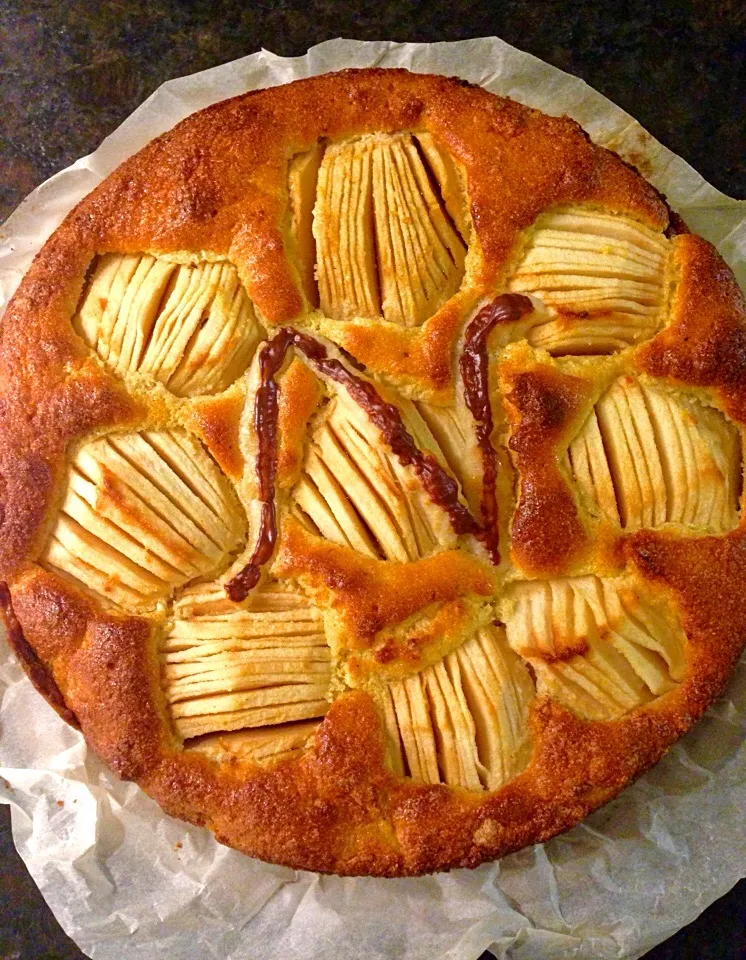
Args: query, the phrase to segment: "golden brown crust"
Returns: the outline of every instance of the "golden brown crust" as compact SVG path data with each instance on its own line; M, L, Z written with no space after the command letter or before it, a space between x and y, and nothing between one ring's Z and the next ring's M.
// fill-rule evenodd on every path
M444 603L469 594L488 597L493 591L493 581L488 567L473 557L459 551L447 551L403 566L399 563L371 559L356 555L345 549L306 534L291 518L287 523L273 571L279 577L299 578L317 597L320 607L329 603L342 618L346 633L346 644L353 649L365 649L385 626L399 623L429 604Z
M521 480L512 521L512 553L515 564L528 576L548 576L566 569L576 561L585 544L585 533L578 517L577 509L566 483L559 470L554 452L577 420L587 398L588 385L578 378L566 375L514 352L500 366L500 389L505 399L508 422L512 428L509 444Z
M218 398L206 397L195 402L193 408L193 429L202 440L218 464L227 476L237 482L244 472L245 462L241 451L239 434L241 418L245 403L245 392L238 385Z
M210 827L221 841L266 860L319 871L400 876L480 863L567 829L657 761L722 690L746 638L746 555L743 524L716 538L707 526L674 520L672 478L660 523L632 525L603 516L568 465L568 448L612 384L654 378L682 405L711 403L700 435L721 439L746 422L746 307L730 273L711 246L687 232L653 188L614 155L597 147L569 118L551 118L456 80L397 71L365 70L333 74L229 100L194 115L126 162L74 210L38 255L7 311L0 331L0 406L4 441L0 448L0 577L10 585L6 620L22 661L58 709L76 718L92 747L123 777L135 780L171 814ZM435 545L406 562L377 556L374 532L359 522L361 549L332 540L286 513L307 456L308 426L337 388L296 355L279 376L277 484L281 539L262 577L290 583L315 602L326 637L335 655L334 698L309 750L268 765L242 759L222 764L182 745L164 689L161 646L173 612L168 600L129 615L43 553L75 474L77 518L83 516L93 482L85 472L85 446L101 434L153 430L155 472L169 466L202 495L187 502L201 524L216 502L215 523L243 525L237 506L215 478L222 470L242 495L252 529L258 522L250 402L256 391L256 371L213 396L179 396L133 369L120 374L73 330L93 259L108 253L234 264L259 320L268 330L288 323L348 350L385 397L387 384L415 441L441 466L448 459L407 397L453 411L456 434L464 427L457 355L464 324L483 303L504 291L541 213L619 215L625 245L636 228L632 278L615 308L658 329L601 357L530 347L525 326L495 333L490 355L494 410L505 410L505 439L516 473L510 559L493 568L475 539L456 534L429 503L412 525L431 523ZM551 593L554 578L608 577L633 569L647 598L675 600L687 639L684 673L611 721L583 720L540 689L530 705L531 761L499 789L477 791L393 774L378 696L392 677L403 682L463 644L475 630L511 615L502 590L517 580L542 578ZM470 234L461 289L417 327L367 319L335 320L311 309L288 251L288 163L318 143L400 131L429 132L465 174ZM209 570L191 569L194 548L173 547L171 578L148 541L138 553L142 569L124 565L105 575L180 585L196 577L211 604L235 556L228 533ZM109 472L100 483L119 543L130 543L138 515ZM592 656L595 638L578 632L546 664ZM655 645L630 653L657 677L669 667ZM208 452L192 475L182 430L198 435ZM416 478L402 466L397 478L407 497L422 496ZM565 325L588 317L589 310L573 304L555 313ZM654 272L671 301L640 279L636 264ZM176 512L169 520L198 540L205 532ZM166 510L155 489L149 501L155 512ZM724 420L722 430L710 429L711 414ZM367 463L364 436L356 456ZM237 612L251 614L251 597Z
M652 376L672 378L688 385L710 388L717 392L726 411L737 421L743 422L746 416L746 329L744 325L746 301L732 273L712 245L696 235L686 234L676 238L674 245L675 259L681 278L671 307L672 323L642 350L639 366Z
M79 723L73 712L67 707L64 697L50 670L40 658L33 646L29 643L16 615L12 602L9 589L5 583L0 583L0 612L9 644L36 689L65 721L75 728L80 729Z
M295 357L291 362L283 378L279 399L278 426L280 441L277 466L278 484L281 488L292 486L297 480L301 469L308 424L318 408L323 392L320 382L310 369Z

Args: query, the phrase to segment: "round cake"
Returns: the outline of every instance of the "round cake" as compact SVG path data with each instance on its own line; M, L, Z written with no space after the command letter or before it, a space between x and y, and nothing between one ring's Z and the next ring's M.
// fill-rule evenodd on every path
M339 874L401 876L479 864L568 829L660 759L722 691L746 639L746 533L741 517L743 435L746 422L746 308L733 276L712 245L691 233L640 174L566 118L553 118L455 79L371 69L335 73L245 95L196 113L125 162L72 212L35 258L0 326L0 598L10 641L37 689L121 777L135 781L170 814L209 828L220 841L266 861Z

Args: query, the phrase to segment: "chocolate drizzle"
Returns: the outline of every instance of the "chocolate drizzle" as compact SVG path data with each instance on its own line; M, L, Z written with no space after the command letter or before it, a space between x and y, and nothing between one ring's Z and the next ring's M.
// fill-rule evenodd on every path
M33 685L36 689L65 721L76 729L81 729L76 715L67 707L62 693L47 666L43 663L27 640L13 608L10 592L6 582L0 582L0 614L5 625L10 646L21 663Z
M325 346L313 337L284 327L263 347L259 358L260 382L254 409L254 423L258 446L256 458L259 498L262 503L260 527L249 563L226 585L227 596L235 602L243 601L259 580L262 566L270 560L277 540L277 526L275 502L275 482L277 455L278 388L275 379L282 366L289 346L294 346L320 374L342 385L380 431L384 440L403 466L412 466L431 500L445 510L456 533L478 535L480 528L467 507L460 502L458 485L431 454L420 450L407 429L398 408L382 398L374 384L352 373L340 359L329 357Z
M497 459L491 438L493 421L489 392L489 379L487 343L490 334L497 324L515 322L534 308L529 297L518 294L503 294L484 307L469 324L466 329L463 349L459 360L459 364L464 390L465 402L475 421L475 432L482 462L483 474L481 498L482 528L480 535L492 563L496 565L500 562L499 543L498 510L496 493Z
M254 549L248 564L226 585L226 593L233 602L243 601L259 581L262 567L271 559L277 539L277 527L275 497L275 485L277 454L278 388L275 378L283 365L287 351L293 340L294 331L283 328L274 338L262 347L259 357L260 382L254 405L254 427L257 438L256 473L258 482L258 493L261 504L260 524Z

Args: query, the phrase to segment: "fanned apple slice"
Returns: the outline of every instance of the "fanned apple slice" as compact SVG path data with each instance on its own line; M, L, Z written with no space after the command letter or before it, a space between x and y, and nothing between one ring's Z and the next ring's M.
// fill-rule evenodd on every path
M246 527L244 514L231 488L200 442L186 433L176 430L110 435L83 445L71 463L68 491L42 557L42 562L75 578L89 588L126 607L152 604L167 597L173 588L221 567L239 543Z
M440 783L436 743L430 715L426 689L421 675L417 674L391 685L391 692L397 717L402 743L408 766L413 777L428 783Z
M460 210L458 175L441 150L430 140L420 149L411 134L370 136L353 142L330 145L325 152L318 171L318 188L313 224L316 247L320 307L325 314L339 320L379 317L407 326L418 326L434 313L459 288L464 271L465 245L447 211L447 206ZM434 184L443 183L449 200L439 196ZM438 168L432 172L424 160L429 154Z
M557 355L612 353L651 337L660 325L664 298L670 244L663 235L628 217L603 213L579 205L550 210L538 218L526 248L510 279L509 289L529 293L541 299L549 310L549 317L539 321L527 333L528 342Z
M327 696L331 679L330 652L324 632L321 612L300 593L270 581L254 592L244 605L238 606L228 599L220 585L199 583L187 588L174 603L173 618L161 645L163 682L177 732L184 738L264 726L323 716L328 706ZM272 752L266 744L261 749ZM278 732L285 736L286 727Z
M497 789L519 774L530 760L528 713L534 690L529 674L518 656L511 651L500 628L492 626L480 629L476 635L436 664L413 676L391 683L383 693L384 720L389 740L392 765L396 771L428 783L444 783L473 790Z
M446 510L436 507L417 474L410 466L404 465L390 447L384 445L382 453L394 481L405 493L405 503L409 514L417 545L418 555L422 556L440 547L455 545L455 535ZM419 450L433 458L441 468L447 468L447 462L426 422L413 402L400 396L397 401L404 425Z
M461 667L462 683L468 708L475 724L476 744L484 786L490 789L498 789L523 770L530 760L530 741L528 727L528 710L535 693L533 684L525 665L513 655L505 640L505 630L490 626L479 631L475 639L457 649L455 656Z
M384 318L408 326L417 326L434 313L458 288L462 277L465 252L463 242L444 215L439 201L431 187L426 170L410 137L393 137L376 145L373 151L373 187L379 274Z
M593 720L612 720L672 689L683 679L686 667L683 630L668 609L658 608L639 594L632 584L586 576L545 582L535 581L514 584L510 593L506 623L507 639L513 650L530 663L536 674L539 693L547 694L582 717Z
M656 437L669 496L668 520L717 533L728 531L737 524L742 464L741 442L737 429L718 411L683 397L675 397L646 386L645 396Z
M616 316L611 312L588 313L584 317L580 314L557 309L552 319L532 326L527 333L528 342L534 347L543 349L555 356L570 355L603 355L615 353L651 336L657 327L651 323L648 315L629 314Z
M402 561L414 560L455 542L455 536L447 513L431 501L412 467L403 465L382 441L379 430L360 406L341 390L331 401L322 421L313 431L300 479L291 493L292 502L301 510L301 518L309 529L332 541L372 557ZM426 425L413 407L404 404L402 413L405 423L424 449L437 447Z
M619 498L620 515L623 526L628 529L659 525L666 521L666 493L659 453L640 385L633 378L625 377L615 382L595 408L609 458L611 473Z
M423 401L417 401L415 405L419 413L427 425L453 475L458 479L467 502L475 515L479 516L482 488L482 465L477 450L474 432L474 419L465 406L442 407Z
M194 617L214 618L230 613L233 619L242 611L250 621L252 615L258 613L288 613L292 611L300 611L298 619L310 624L307 632L314 633L320 632L312 625L321 622L321 617L317 609L310 604L306 595L285 583L268 579L262 584L262 588L251 593L247 599L238 606L227 598L224 585L219 581L197 582L186 587L181 591L174 604L181 620L187 620Z
M441 775L444 782L461 785L476 790L481 789L480 767L476 744L476 732L474 720L468 708L462 684L462 678L458 660L452 661L447 665L442 661L428 670L423 677L429 701L432 725Z
M741 477L741 442L736 428L718 411L626 376L616 381L598 402L568 450L568 465L583 497L612 522L619 522L628 531L670 522L722 534L737 524Z
M596 504L605 518L616 525L620 523L617 500L595 408L589 414L577 436L571 441L568 452L570 470L583 496L589 501Z
M207 755L210 759L222 763L233 763L237 761L248 761L263 765L297 757L312 745L314 736L319 724L318 720L313 719L263 728L256 728L226 733L206 734L188 743L188 749Z
M316 244L318 287L321 310L327 315L342 320L358 317L376 317L380 315L380 299L378 287L373 219L372 166L371 140L364 140L351 143L329 145L318 170L317 195L313 218L313 232Z
M395 775L400 777L405 775L405 761L399 724L391 686L386 684L380 692L379 699L383 713L384 726L386 735L386 755L388 763Z
M233 264L223 262L182 265L148 255L106 254L98 259L74 320L75 329L107 366L120 375L136 372L148 374L181 397L216 393L228 387L247 367L263 332Z
M414 136L436 181L447 213L453 222L460 236L467 242L471 232L471 224L469 218L469 207L465 181L452 157L437 141L431 134L422 132Z
M183 738L192 738L217 730L230 730L284 723L307 718L323 716L329 705L328 700L329 682L277 685L243 692L212 696L175 704L172 709L175 725Z

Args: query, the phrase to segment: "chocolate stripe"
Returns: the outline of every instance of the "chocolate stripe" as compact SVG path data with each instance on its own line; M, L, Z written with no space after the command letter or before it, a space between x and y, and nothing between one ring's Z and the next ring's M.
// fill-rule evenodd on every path
M255 546L248 564L226 585L226 592L229 598L235 602L243 601L259 581L262 567L271 559L277 539L277 527L275 501L275 484L277 456L278 387L275 378L282 367L288 349L293 341L294 331L284 327L273 339L260 348L259 362L260 382L254 405L254 423L257 439L256 473L258 482L259 498L262 504L260 526Z
M466 507L458 499L458 485L430 453L424 453L418 448L403 421L399 409L382 398L373 384L355 375L338 359L329 357L325 346L313 337L284 327L262 350L259 358L260 386L257 392L254 410L254 424L257 436L257 476L262 509L261 522L256 544L248 564L226 585L227 596L235 602L242 601L259 580L261 567L270 560L277 540L275 497L275 480L277 456L277 385L274 379L281 368L287 351L291 345L301 352L319 373L342 385L380 430L384 440L402 465L412 466L431 500L445 510L456 534L479 534L479 526Z
M480 535L492 563L496 565L500 562L499 543L498 510L496 491L497 459L491 439L493 420L489 392L489 369L487 342L490 334L497 324L515 322L534 308L529 297L517 294L503 294L479 311L466 328L464 344L459 363L464 390L465 402L475 421L475 432L482 462L483 474L481 500L482 530Z

